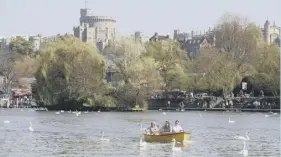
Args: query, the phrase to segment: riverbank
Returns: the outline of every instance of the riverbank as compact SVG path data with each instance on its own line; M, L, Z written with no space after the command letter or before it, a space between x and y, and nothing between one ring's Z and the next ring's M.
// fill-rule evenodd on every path
M182 111L180 112L189 111L222 111L239 112L276 112L280 113L280 109L260 109L244 108L185 108L181 109L177 108L165 108L161 109L151 109L149 110L154 110L171 111Z

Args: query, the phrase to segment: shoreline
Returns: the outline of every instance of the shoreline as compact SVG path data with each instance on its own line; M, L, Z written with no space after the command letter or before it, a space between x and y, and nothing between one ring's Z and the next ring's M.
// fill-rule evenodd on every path
M217 111L226 112L257 112L261 113L270 112L280 113L280 109L263 109L245 108L181 108L163 108L161 109L157 108L151 109L151 108L146 110L139 108L141 109L125 109L121 110L115 109L109 109L109 108L106 110L100 110L101 112L137 112L156 111L165 111L178 112L197 111L211 111L219 112ZM47 111L43 108L8 108L11 109L35 109L35 111ZM87 111L94 112L98 112L99 110L89 110ZM59 110L47 110L50 111L61 111ZM81 110L81 111L85 111L87 110ZM6 108L1 108L4 109L8 109ZM67 111L66 109L65 111Z

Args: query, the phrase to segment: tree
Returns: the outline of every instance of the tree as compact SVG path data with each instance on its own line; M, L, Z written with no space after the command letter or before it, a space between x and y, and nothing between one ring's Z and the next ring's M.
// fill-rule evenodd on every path
M14 52L16 52L22 55L33 55L34 49L33 50L33 45L30 41L26 40L25 39L21 37L18 37L16 38L11 41L9 47L10 45L10 50Z
M260 85L265 89L270 91L272 95L276 96L279 95L280 91L280 47L276 45L265 45L265 44L260 46L259 51L257 51L254 63L254 65L257 71L256 75L253 76L255 84Z
M144 46L140 43L130 39L126 38L121 38L115 42L112 46L108 47L104 52L112 62L116 73L112 82L110 83L114 90L112 94L117 100L119 104L124 105L128 107L132 107L138 105L145 107L147 104L148 93L152 90L159 89L162 84L162 79L157 69L157 65L153 58L144 56L146 50Z
M100 55L96 47L82 42L77 39L73 37L62 36L58 38L53 41L46 43L45 47L40 51L40 65L39 69L36 74L36 82L34 89L36 92L36 98L38 102L44 105L65 105L69 107L71 105L80 106L87 101L87 99L92 97L96 94L99 94L103 89L105 82L105 62L104 57Z
M4 76L5 79L4 84L4 90L9 94L11 94L11 90L12 80L13 80L15 76L14 69L14 63L17 58L17 54L13 52L5 51L0 51L0 75Z
M151 57L154 58L158 65L158 69L160 73L163 78L165 85L165 91L169 90L178 89L187 89L188 87L188 75L187 75L190 71L190 69L188 69L189 65L190 65L188 60L187 53L182 49L181 49L180 45L177 41L169 40L165 40L163 41L155 42L151 42L146 45L147 53L146 51L145 56Z
M210 92L215 91L222 90L224 94L231 92L232 92L236 85L241 81L244 76L250 76L254 74L255 70L252 66L248 66L247 64L242 64L241 68L237 69L238 63L237 63L232 59L231 55L223 52L219 52L217 49L213 48L208 48L204 49L201 49L198 59L196 60L195 69L193 69L197 72L206 74L203 76L199 77L199 79L196 83L197 88L202 90L206 90Z
M257 46L262 43L263 39L262 33L260 28L255 25L255 24L250 22L247 18L237 16L237 15L226 13L221 18L218 24L218 26L216 30L216 47L223 50L225 52L229 53L232 59L234 59L238 64L238 68L243 64L248 62L253 56L253 52L257 51Z
M37 72L38 69L40 64L39 62L39 58L33 58L29 56L25 56L20 59L16 61L15 60L14 67L14 71L17 77L34 77L36 72Z

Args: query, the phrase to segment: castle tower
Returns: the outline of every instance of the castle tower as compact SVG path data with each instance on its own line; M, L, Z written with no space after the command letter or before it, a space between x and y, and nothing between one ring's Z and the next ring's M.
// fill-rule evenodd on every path
M264 35L264 41L268 44L270 44L270 24L268 20L267 19L264 25L264 33L263 31Z
M176 40L178 36L179 32L179 30L174 30L174 34L173 39Z

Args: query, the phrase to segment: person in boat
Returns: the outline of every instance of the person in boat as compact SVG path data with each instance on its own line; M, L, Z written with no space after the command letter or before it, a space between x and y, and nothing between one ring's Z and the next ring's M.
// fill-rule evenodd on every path
M161 130L163 133L167 133L172 132L172 128L169 121L166 121L164 126L163 126Z
M182 132L184 132L183 128L179 125L179 121L177 119L175 122L175 126L173 126L173 132L177 133Z
M157 122L153 121L152 120L151 125L148 129L147 128L145 132L151 134L158 134L159 130L157 126L156 127L156 123Z

